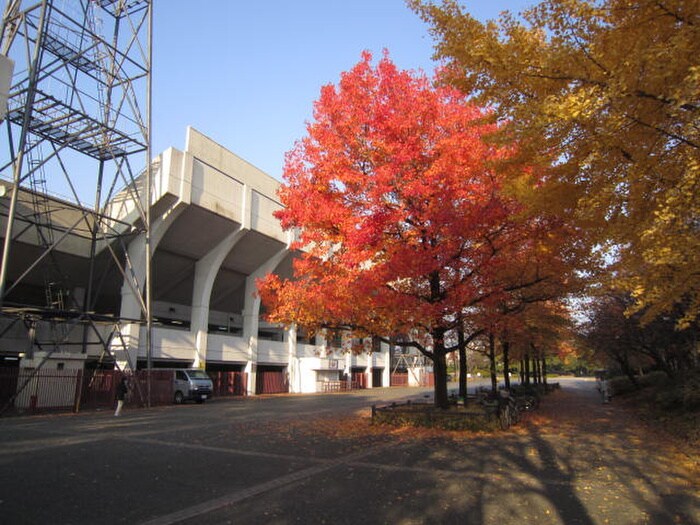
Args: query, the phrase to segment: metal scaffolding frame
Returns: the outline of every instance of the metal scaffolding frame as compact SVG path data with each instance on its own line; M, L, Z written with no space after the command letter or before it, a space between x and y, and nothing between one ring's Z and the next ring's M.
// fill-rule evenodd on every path
M121 330L104 330L105 325L145 324L148 368L151 354L151 250L150 243L151 161L151 80L152 0L7 0L0 36L0 58L14 65L7 101L0 146L0 218L4 223L4 241L0 271L0 317L28 326L28 353L40 348L47 360L55 350L64 351L78 339L85 355L90 345L100 345L102 355L109 355L113 339L122 340ZM119 308L102 297L102 287L107 280L122 279L136 297L142 309L140 319L123 319ZM126 246L137 236L145 237L144 261L131 260ZM44 324L43 341L36 340L35 325ZM136 266L145 267L145 277L138 281ZM78 271L74 267L76 254L83 263Z

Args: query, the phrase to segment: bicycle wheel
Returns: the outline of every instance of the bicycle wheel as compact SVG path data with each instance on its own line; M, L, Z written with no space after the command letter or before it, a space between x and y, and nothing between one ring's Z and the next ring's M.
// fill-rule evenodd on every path
M500 425L502 430L507 430L511 425L511 411L507 405L501 409L499 413L499 417Z

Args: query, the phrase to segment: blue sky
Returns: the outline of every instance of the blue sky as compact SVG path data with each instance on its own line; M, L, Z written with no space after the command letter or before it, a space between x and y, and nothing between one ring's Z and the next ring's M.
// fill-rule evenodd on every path
M154 2L153 71L153 150L155 155L170 146L183 150L186 126L191 125L275 178L281 179L284 155L305 132L305 122L311 118L312 105L323 85L337 82L339 75L357 63L363 50L370 50L377 58L386 47L394 61L401 69L421 69L428 73L434 71L433 44L426 24L400 0L270 0L263 2L244 0L165 0ZM519 12L533 0L471 0L464 3L478 19L494 18L504 9Z

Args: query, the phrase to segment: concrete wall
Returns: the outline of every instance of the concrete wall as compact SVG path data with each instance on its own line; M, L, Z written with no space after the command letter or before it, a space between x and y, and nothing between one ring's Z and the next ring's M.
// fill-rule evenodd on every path
M244 338L229 335L209 334L208 338L207 355L207 359L213 362L246 363L249 358L249 352L248 343Z
M191 361L194 359L194 353L195 345L194 334L188 330L183 330L160 327L153 327L152 332L152 359L165 360L169 359ZM141 360L147 358L146 345L146 328L142 327L140 331L138 356Z
M0 122L5 118L7 111L7 105L10 86L11 84L14 67L14 61L4 55L0 55Z
M206 209L211 210L218 214L239 223L243 221L243 211L242 207L244 186L241 182L222 172L204 163L195 157L192 164L192 185L191 202Z

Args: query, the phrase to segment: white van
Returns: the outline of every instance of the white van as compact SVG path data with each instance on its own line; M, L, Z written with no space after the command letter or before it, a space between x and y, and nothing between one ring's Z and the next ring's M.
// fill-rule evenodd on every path
M211 379L204 370L198 369L175 369L173 376L173 383L174 403L180 404L188 400L193 400L199 403L203 403L212 396L213 384Z

